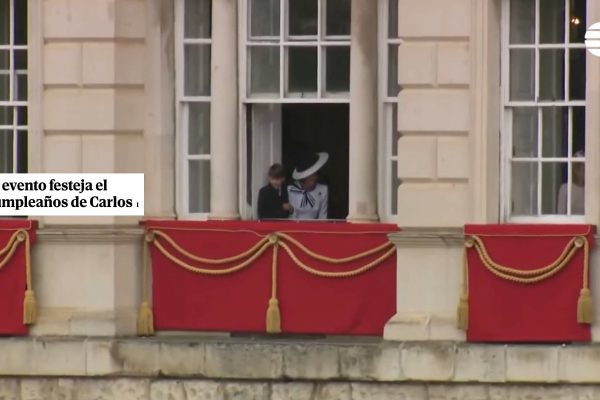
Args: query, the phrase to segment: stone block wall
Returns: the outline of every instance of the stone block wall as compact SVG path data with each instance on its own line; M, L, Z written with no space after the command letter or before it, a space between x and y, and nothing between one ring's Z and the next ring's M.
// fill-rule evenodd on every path
M468 0L399 0L399 35L402 40L398 55L399 63L398 80L402 89L398 99L398 128L400 136L398 147L398 175L401 182L398 193L399 224L404 227L447 227L460 226L469 219L470 190L469 181L471 160L469 139L472 109L470 88L471 84L471 12L472 2Z
M302 340L259 337L239 338L209 338L197 339L172 337L141 340L87 339L0 339L0 400L190 400L194 399L235 400L382 400L393 399L418 400L533 400L541 399L586 400L600 399L600 350L599 346L470 345L445 342L415 342L395 343L378 341L321 339Z

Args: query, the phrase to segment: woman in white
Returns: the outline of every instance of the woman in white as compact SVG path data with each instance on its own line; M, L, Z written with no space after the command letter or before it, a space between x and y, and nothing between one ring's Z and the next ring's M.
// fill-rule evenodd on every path
M297 166L293 172L292 177L295 181L294 184L288 186L288 191L289 203L292 209L290 219L327 219L328 215L328 189L327 185L317 183L318 177L318 172L325 164L330 156L323 152L306 156Z
M584 195L585 179L585 163L581 162L573 163L572 170L571 199L571 215L584 215L585 211ZM557 210L558 214L567 214L568 183L563 183L559 189ZM574 157L584 157L585 155L583 151L579 151L574 154Z

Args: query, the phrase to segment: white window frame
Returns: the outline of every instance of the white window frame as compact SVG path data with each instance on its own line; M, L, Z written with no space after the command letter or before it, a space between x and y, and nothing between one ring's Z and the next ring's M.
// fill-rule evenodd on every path
M9 90L8 93L8 100L0 100L0 108L12 109L12 122L8 125L0 125L0 131L9 131L12 135L12 171L6 172L17 172L19 163L18 139L19 135L25 135L29 138L29 128L27 120L25 125L20 125L18 120L19 118L18 114L24 110L28 111L28 120L32 117L29 114L29 107L30 89L28 88L26 100L17 99L18 90L17 85L18 81L17 77L25 75L29 82L28 73L28 68L24 70L19 70L15 69L15 55L18 50L27 53L28 65L30 64L29 39L30 35L28 33L28 43L24 45L15 44L14 30L15 16L14 4L17 0L8 0L9 10L9 40L8 44L0 44L0 51L4 52L9 51L9 61L8 70L0 70L3 75L8 75ZM31 11L31 4L28 3L27 11L28 31L29 33L29 15ZM29 170L29 165L26 172Z
M533 44L510 44L510 0L502 0L501 47L501 111L501 177L500 181L501 203L501 216L504 221L514 223L583 223L586 219L585 215L549 215L541 214L542 190L542 175L541 160L550 162L557 161L567 163L567 183L570 187L572 180L572 162L586 162L587 154L585 158L573 158L573 152L577 149L572 149L572 116L568 122L568 143L567 156L554 158L542 157L542 136L541 111L542 107L553 106L586 107L587 114L587 100L566 100L569 93L569 62L564 65L565 100L560 101L538 101L539 87L537 83L539 75L539 49L561 49L565 51L565 58L568 49L585 49L585 45L581 43L570 43L565 40L561 43L547 44L539 44L540 12L540 4L542 0L535 0L536 26ZM536 161L538 166L537 199L537 207L538 215L526 216L512 216L511 211L512 198L511 163L515 158L521 161ZM535 49L535 99L530 101L510 101L510 64L509 51L515 48L522 48ZM538 108L538 122L537 135L538 157L512 157L512 107L529 106ZM566 6L565 15L565 39L568 35L568 21L570 21L570 9ZM571 210L571 190L569 189L567 204L567 209L569 214ZM587 216L590 206L586 199L585 213ZM586 139L588 129L586 125Z
M243 104L275 103L280 104L292 103L296 104L309 103L350 103L349 92L325 93L325 86L326 63L325 48L346 46L350 49L350 36L326 36L324 32L326 20L325 12L327 0L318 0L318 27L316 36L291 36L287 34L289 27L288 11L289 7L289 0L280 0L280 25L281 35L252 40L248 21L250 17L250 12L249 8L250 0L238 0L239 18L239 33L240 99ZM291 47L304 47L317 47L317 91L315 96L308 97L286 94L287 78L287 50ZM279 91L277 95L251 96L248 90L250 81L249 54L250 47L279 46Z
M318 30L316 36L302 36L297 40L290 40L286 38L288 29L287 12L289 8L289 0L281 0L280 9L280 24L281 36L265 37L255 40L250 39L250 28L249 24L250 14L249 5L251 0L238 0L238 15L239 101L239 188L239 207L242 218L247 219L253 216L256 204L248 205L247 198L248 186L253 183L247 181L247 159L246 150L248 145L247 138L247 119L248 105L259 104L350 104L350 92L326 93L324 89L324 84L326 72L325 47L330 46L347 46L350 50L350 36L324 36L324 32L326 20L323 10L326 10L326 0L318 0ZM284 54L285 48L290 46L306 46L317 47L317 89L316 96L308 97L286 96L285 91L287 83L287 58ZM275 46L279 46L279 90L276 96L270 95L249 95L250 76L249 55L249 48L253 46Z
M399 37L395 38L389 38L389 23L390 19L389 0L379 0L378 9L378 62L379 66L378 75L378 96L379 100L378 109L379 132L378 159L378 215L381 222L397 222L398 217L397 208L397 195L395 197L393 192L399 189L391 185L393 175L397 173L398 151L396 145L396 154L393 154L394 145L392 141L394 136L392 130L395 122L391 119L397 119L398 97L389 96L388 88L390 72L389 55L389 49L391 45L400 46L402 41ZM393 205L393 198L396 197L396 206ZM397 77L398 71L392 75ZM395 124L397 130L397 120ZM396 110L394 114L394 105Z
M179 218L205 220L209 218L210 210L200 213L190 212L189 195L189 161L200 160L211 162L211 154L190 155L188 151L189 137L188 127L189 103L210 103L213 96L186 96L184 91L185 65L184 53L186 44L212 45L212 35L208 38L186 38L184 33L185 25L185 0L175 0L175 63L176 129L176 209Z

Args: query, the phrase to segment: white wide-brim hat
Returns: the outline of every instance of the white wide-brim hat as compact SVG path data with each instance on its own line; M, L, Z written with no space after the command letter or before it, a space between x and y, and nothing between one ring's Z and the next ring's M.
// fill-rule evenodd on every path
M329 154L325 152L321 152L312 155L301 161L298 166L294 170L292 176L293 180L301 180L306 178L316 173L325 165L329 158Z

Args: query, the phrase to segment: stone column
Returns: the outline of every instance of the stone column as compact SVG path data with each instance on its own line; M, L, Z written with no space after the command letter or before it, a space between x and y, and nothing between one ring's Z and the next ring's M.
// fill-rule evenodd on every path
M377 221L377 110L377 71L378 67L377 46L377 1L369 0L352 0L351 35L350 109L350 141L349 192L349 213L348 220L352 222L366 222Z
M212 44L211 89L212 96L211 111L211 179L210 219L239 219L238 203L238 113L237 36L237 0L220 0L212 3Z

